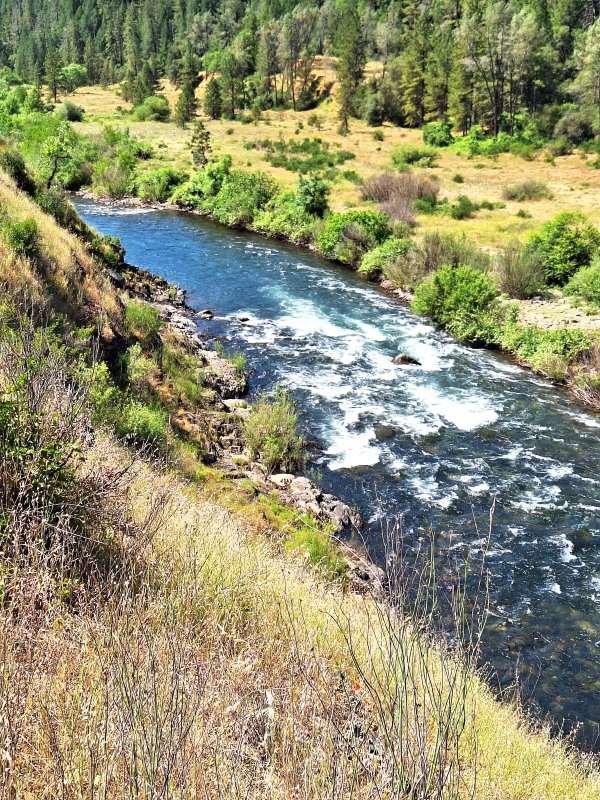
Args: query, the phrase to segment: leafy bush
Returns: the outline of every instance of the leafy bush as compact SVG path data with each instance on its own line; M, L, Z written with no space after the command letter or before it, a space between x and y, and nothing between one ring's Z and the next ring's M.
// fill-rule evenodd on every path
M21 190L31 194L35 191L35 185L29 174L24 160L19 151L14 148L7 147L0 151L0 169L12 178L18 188Z
M128 348L124 359L128 383L139 394L143 394L147 387L148 378L156 368L156 363L150 358L143 353L140 343L137 343Z
M126 306L125 311L125 319L128 331L132 335L144 342L151 342L158 334L162 325L160 316L157 310L147 303L134 301L130 301Z
M564 140L572 146L581 144L593 137L593 125L589 114L585 112L573 110L566 113L557 123L554 129L554 137L560 140Z
M455 183L460 184L464 183L464 178L461 174L457 173L452 177L452 181Z
M293 400L285 390L278 388L272 400L265 396L261 397L254 405L245 423L245 439L251 458L259 460L270 473L278 469L289 472L298 469L303 463L304 440L298 432L298 416Z
M169 120L171 113L170 107L166 98L162 96L153 96L148 97L138 106L134 110L134 118L140 121L150 121L165 122Z
M193 175L191 179L176 188L171 197L171 202L186 208L209 210L211 205L207 202L218 194L226 178L230 173L232 160L230 156L225 156L218 160L211 160L199 171Z
M581 213L563 212L542 226L529 240L529 247L539 255L543 262L546 281L551 285L563 285L579 268L588 265L600 248L600 233Z
M327 183L317 176L313 176L306 178L300 177L298 185L297 195L297 199L300 206L307 214L319 217L323 217L328 208L328 198L330 189Z
M262 210L258 212L254 219L252 227L258 231L272 237L287 239L298 244L306 244L312 240L317 218L307 213L298 201L298 196L294 192L288 191L279 193L272 198Z
M132 400L124 406L115 421L117 433L122 436L142 444L148 442L157 445L163 445L167 438L167 425L168 419L166 413L160 408L147 405L137 400Z
M380 245L366 253L362 258L358 272L370 278L375 278L383 275L388 278L395 273L394 268L401 262L406 260L413 247L411 240L393 237L389 237Z
M573 275L565 287L565 293L587 302L597 307L600 307L600 260L597 256L590 266L582 268Z
M142 199L149 202L166 202L171 196L175 188L179 186L186 181L187 175L170 167L164 167L157 169L148 171L139 176L136 181L136 188L138 196Z
M450 123L443 121L434 121L423 126L423 140L425 144L435 147L445 147L450 145L453 141L452 129Z
M33 257L37 254L39 245L39 235L37 223L33 218L26 218L19 221L6 218L2 222L2 234L7 246L18 255L26 257Z
M539 253L529 248L524 248L518 243L514 243L500 251L495 260L495 267L498 275L500 289L511 297L522 299L527 299L539 294L545 285L543 264Z
M63 226L75 230L79 223L79 218L77 213L68 199L64 191L56 187L38 191L35 195L36 202L42 210L53 217Z
M449 211L450 215L453 219L460 220L471 218L480 206L472 201L466 195L460 195L455 203L451 204Z
M459 340L475 343L490 343L496 339L498 322L497 313L497 290L495 284L486 273L465 265L452 266L446 265L439 269L416 288L412 306L417 313L431 318Z
M334 213L328 216L318 237L317 243L320 250L326 257L351 265L358 265L366 252L386 240L392 233L387 215L380 212L364 210Z
M418 275L427 275L444 265L457 266L461 264L481 270L487 270L490 265L490 256L463 236L458 237L451 234L444 234L437 231L425 234L420 245L416 250L415 255L418 261Z
M427 168L434 167L437 160L438 154L435 148L427 146L401 145L395 149L392 155L392 162L395 167L400 170L405 170L412 166Z
M64 101L56 110L56 114L60 119L71 122L81 122L84 117L84 109L70 101Z
M509 185L504 188L503 193L503 199L517 201L547 199L551 198L552 194L546 184L540 181L532 180L527 180L520 183Z
M257 212L261 210L276 193L277 187L272 178L262 172L248 172L240 170L234 170L225 176L222 185L211 206L211 212L218 221L229 226L238 226L250 224Z
M304 175L311 173L319 173L330 179L336 178L338 172L337 167L347 161L355 158L354 153L344 150L334 149L320 138L305 138L300 141L290 139L286 141L282 139L274 141L270 139L258 140L244 144L247 149L263 149L266 153L266 159L271 165Z

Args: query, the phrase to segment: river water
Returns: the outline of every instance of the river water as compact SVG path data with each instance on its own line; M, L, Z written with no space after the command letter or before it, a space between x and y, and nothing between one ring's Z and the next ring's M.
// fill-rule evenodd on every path
M246 354L254 393L282 383L291 389L300 406L307 435L320 445L312 460L323 486L359 508L367 521L366 536L375 558L380 557L381 526L389 520L399 520L408 544L431 528L444 538L449 552L476 555L486 546L489 512L496 500L487 564L490 576L490 617L485 636L485 656L494 669L493 682L506 688L518 677L523 697L536 713L568 728L581 723L580 743L596 750L600 709L600 417L589 414L549 384L492 353L463 347L352 273L327 263L312 254L244 233L231 231L187 214L118 208L79 200L75 203L84 219L102 233L120 236L128 260L186 288L191 306L214 310L215 320L198 322L201 332L222 337L228 349ZM421 366L395 366L391 359L400 351L419 359Z

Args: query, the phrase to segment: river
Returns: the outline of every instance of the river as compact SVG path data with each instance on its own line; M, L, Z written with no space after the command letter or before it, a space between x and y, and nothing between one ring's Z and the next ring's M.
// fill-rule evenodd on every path
M186 288L191 306L214 310L215 320L198 322L201 332L222 337L227 349L247 355L253 393L285 384L297 398L307 436L320 444L312 464L323 486L359 508L367 522L366 537L375 558L380 557L381 526L397 520L409 545L431 528L446 540L448 552L476 555L486 548L490 583L490 616L485 636L485 656L494 668L494 683L508 687L518 674L523 698L537 713L568 729L579 722L581 745L596 750L600 709L600 417L588 413L551 385L492 352L463 347L354 274L306 252L245 233L233 231L184 213L115 208L81 199L75 203L82 217L100 232L120 237L128 260ZM391 359L401 351L416 357L422 366L395 366ZM496 500L490 544L486 545L489 511Z

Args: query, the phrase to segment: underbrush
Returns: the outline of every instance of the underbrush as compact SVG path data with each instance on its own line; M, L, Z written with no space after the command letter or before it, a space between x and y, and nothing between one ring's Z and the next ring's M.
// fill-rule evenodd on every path
M339 174L337 167L356 157L352 152L334 148L319 138L305 138L300 141L292 139L286 141L282 139L276 140L265 139L245 143L246 149L259 149L266 152L265 158L272 166L281 168L304 175L313 174L321 174L329 180L335 179Z
M317 245L322 254L327 257L352 266L358 266L365 253L374 247L383 243L392 233L388 216L380 212L359 210L329 214L325 221L317 239Z
M277 471L294 472L302 466L304 458L304 439L298 432L298 420L297 411L292 399L288 393L279 387L272 399L264 395L254 404L244 426L245 443L252 459L260 461L269 473Z

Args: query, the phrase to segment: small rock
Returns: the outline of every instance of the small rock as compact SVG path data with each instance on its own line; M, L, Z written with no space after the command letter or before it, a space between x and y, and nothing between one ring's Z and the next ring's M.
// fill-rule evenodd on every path
M223 400L223 404L227 407L228 410L232 412L240 409L244 409L248 407L247 401L243 399L239 398L228 398Z
M280 488L285 489L289 487L294 480L294 475L285 473L282 473L269 476L269 480L274 484Z
M209 320L213 319L214 317L214 313L212 310L208 309L204 309L199 312L197 316L202 319Z
M417 359L409 355L404 353L400 353L392 359L392 363L399 365L421 365L421 362Z
M249 321L251 319L247 316L239 316L238 319L238 321L244 323Z
M294 494L304 494L311 493L314 491L316 491L314 486L310 480L304 477L298 477L293 479L290 485L290 491Z

